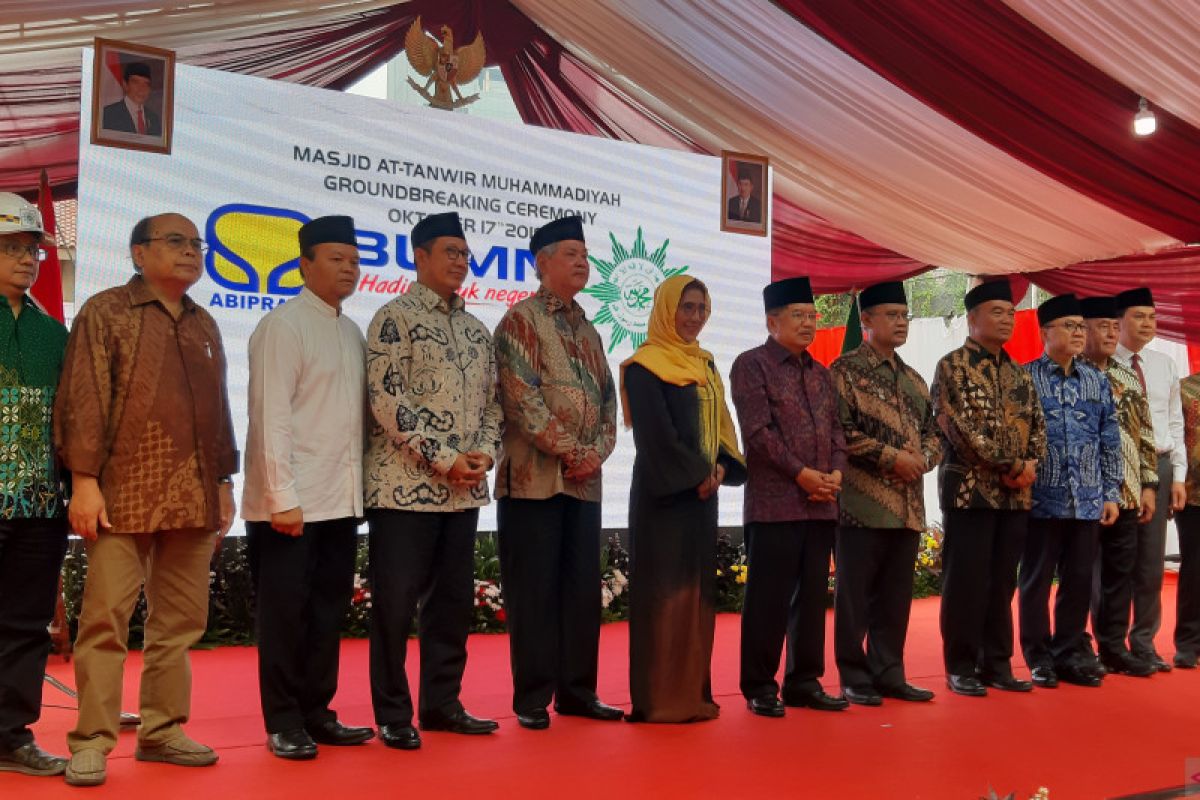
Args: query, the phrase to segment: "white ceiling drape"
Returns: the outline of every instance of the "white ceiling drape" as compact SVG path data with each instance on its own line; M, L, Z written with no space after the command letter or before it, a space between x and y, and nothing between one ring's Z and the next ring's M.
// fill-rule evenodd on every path
M1028 271L1166 247L1178 242L1058 183L954 124L838 49L766 0L593 0L567 14L560 0L514 0L514 4L575 54L629 92L653 104L667 120L705 147L763 153L772 160L776 193L880 245L922 262L980 273ZM606 65L620 63L619 75Z

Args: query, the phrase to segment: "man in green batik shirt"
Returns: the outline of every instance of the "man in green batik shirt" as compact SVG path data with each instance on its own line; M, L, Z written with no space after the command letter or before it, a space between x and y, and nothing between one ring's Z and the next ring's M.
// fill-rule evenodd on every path
M42 679L51 643L47 629L55 609L58 577L68 540L64 490L52 443L51 412L67 340L67 328L41 311L26 294L38 277L43 231L39 210L17 195L0 192L0 291L5 299L0 305L0 770L44 777L63 773L67 761L40 750L29 727L40 717Z

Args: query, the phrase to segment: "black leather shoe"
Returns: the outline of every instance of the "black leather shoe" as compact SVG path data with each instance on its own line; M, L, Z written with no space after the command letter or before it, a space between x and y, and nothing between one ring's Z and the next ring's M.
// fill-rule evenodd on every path
M882 696L869 685L863 685L861 686L849 686L843 687L843 696L845 700L852 704L867 706L878 706L882 705Z
M517 721L520 726L532 730L542 730L547 729L550 725L550 714L544 709L535 709L530 711L517 713Z
M1173 659L1174 666L1181 669L1195 669L1197 666L1197 656L1184 653L1176 653Z
M291 760L309 760L315 758L318 752L317 744L307 731L300 728L267 735L267 745L272 754L279 758Z
M55 776L63 774L68 762L66 758L53 755L43 751L35 742L31 741L11 751L0 751L0 771L10 771L32 776Z
M1058 687L1058 676L1053 668L1045 666L1037 666L1032 668L1031 673L1032 683L1040 688L1052 689Z
M1120 674L1136 677L1150 677L1158 671L1154 665L1136 657L1132 653L1124 652L1110 657L1105 657L1102 662L1109 673Z
M747 701L747 705L750 711L757 715L767 717L777 718L785 716L785 708L782 701L775 695L752 698Z
M917 687L907 683L892 687L887 687L880 689L879 693L884 697L910 702L927 702L932 700L936 696L933 691Z
M624 715L624 711L619 708L605 704L597 699L580 708L555 703L555 712L560 715L585 717L591 719L603 721L619 721Z
M332 720L315 726L305 728L314 741L320 744L339 746L345 746L362 744L374 738L374 731L368 727L352 727L346 726L336 720Z
M1056 669L1057 676L1059 681L1075 685L1089 687L1098 687L1102 685L1102 678L1097 674L1083 667L1073 664L1067 664Z
M379 727L379 736L384 745L391 748L405 750L414 750L420 748L421 744L420 734L411 724L386 724Z
M421 721L421 729L427 731L440 731L468 735L483 735L492 733L499 728L499 724L493 720L483 719L474 717L464 709L448 717L430 719Z
M978 697L982 697L987 695L987 689L975 675L947 675L947 686L954 693L965 696Z
M785 706L794 707L805 707L817 710L828 711L842 711L849 707L849 703L845 698L831 696L820 689L806 694L796 694L784 693L782 701Z
M982 682L988 686L1002 691L1026 693L1032 691L1033 685L1031 681L1017 679L1013 676L1010 675L1006 676L990 676L982 678Z

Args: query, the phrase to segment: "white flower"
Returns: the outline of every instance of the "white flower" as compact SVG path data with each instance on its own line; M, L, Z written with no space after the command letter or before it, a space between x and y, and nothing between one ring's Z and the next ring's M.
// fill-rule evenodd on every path
M602 586L602 607L607 608L609 607L614 597L613 592L606 586Z

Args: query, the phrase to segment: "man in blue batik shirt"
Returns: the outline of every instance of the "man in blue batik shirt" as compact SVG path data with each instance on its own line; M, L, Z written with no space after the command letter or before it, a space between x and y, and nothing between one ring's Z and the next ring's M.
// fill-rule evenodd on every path
M1020 642L1035 685L1054 689L1060 680L1083 686L1100 686L1101 676L1079 652L1088 614L1100 525L1111 525L1118 518L1122 467L1119 425L1108 377L1080 356L1086 343L1085 325L1078 299L1071 293L1052 298L1037 308L1045 354L1027 365L1042 404L1046 423L1047 457L1038 467L1026 544L1020 568ZM1048 606L1051 585L1056 573L1059 581L1054 610L1053 634Z

